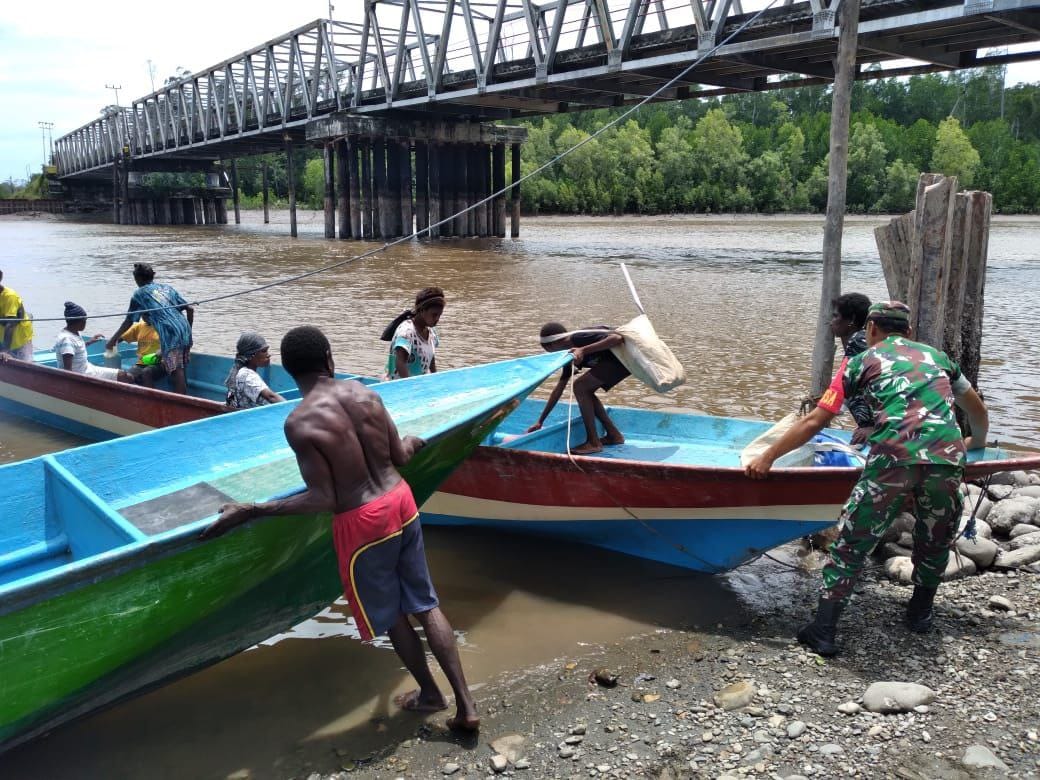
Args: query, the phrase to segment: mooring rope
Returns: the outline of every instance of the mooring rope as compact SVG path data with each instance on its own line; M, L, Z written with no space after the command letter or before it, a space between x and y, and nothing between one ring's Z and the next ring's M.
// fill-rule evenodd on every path
M768 4L738 26L730 33L665 83L614 119L527 174L486 197L467 206L455 213L410 234L384 243L380 246L337 262L264 284L188 302L190 306L199 306L259 292L326 273L354 262L372 257L400 244L413 240L507 193L514 188L554 166L563 159L625 120L644 106L681 81L693 70L754 23L780 0L770 0ZM90 319L127 317L126 311L90 315ZM175 306L165 306L134 310L136 314L183 308ZM67 318L60 317L32 318L39 322L63 322ZM0 319L0 324L21 321L13 319Z

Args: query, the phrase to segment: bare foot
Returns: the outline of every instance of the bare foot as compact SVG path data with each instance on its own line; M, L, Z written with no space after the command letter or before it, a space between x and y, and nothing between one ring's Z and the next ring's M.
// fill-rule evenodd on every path
M411 712L426 713L438 712L447 708L448 704L444 697L438 693L435 697L423 698L422 693L419 689L418 689L394 696L394 703L403 709Z
M606 435L602 440L602 444L609 446L614 446L621 445L625 443L625 439L623 435L620 434L617 436Z
M602 445L594 445L586 442L570 450L573 454L582 455L593 454L601 452L603 448Z
M446 722L448 729L455 732L468 733L475 733L479 731L480 723L480 719L475 715L467 715L457 714L455 717L449 718Z

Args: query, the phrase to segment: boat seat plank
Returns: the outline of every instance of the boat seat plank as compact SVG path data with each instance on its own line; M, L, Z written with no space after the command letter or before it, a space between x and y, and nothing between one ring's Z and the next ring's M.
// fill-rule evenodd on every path
M152 536L181 527L218 513L220 506L233 501L232 497L205 482L200 483L121 509L120 514L142 532Z

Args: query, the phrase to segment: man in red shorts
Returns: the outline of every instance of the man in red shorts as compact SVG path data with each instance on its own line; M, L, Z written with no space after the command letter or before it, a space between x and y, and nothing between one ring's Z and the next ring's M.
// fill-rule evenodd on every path
M432 651L455 693L457 712L447 725L454 730L475 731L480 727L474 702L464 676L452 628L439 608L426 561L418 512L410 489L398 471L424 443L414 435L401 439L379 396L358 382L336 381L329 342L319 329L305 325L289 331L281 342L282 363L299 386L304 399L285 421L285 435L296 456L307 489L286 498L259 504L229 504L222 507L219 518L202 533L208 539L256 517L334 512L333 534L346 596L364 640L387 633L397 653L420 687L394 700L405 709L423 713L445 709L448 703L434 681L419 637L408 618L413 614L423 628Z

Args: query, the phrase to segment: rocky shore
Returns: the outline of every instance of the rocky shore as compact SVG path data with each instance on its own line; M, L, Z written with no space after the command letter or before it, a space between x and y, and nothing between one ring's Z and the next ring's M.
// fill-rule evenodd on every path
M1040 668L1040 556L1014 554L1040 546L1013 542L1030 534L1016 527L1040 523L1035 507L1029 523L1024 506L1040 506L1037 475L1019 473L995 478L987 489L988 519L980 522L979 542L990 536L994 555L969 578L963 563L940 590L936 605L936 629L925 637L908 633L901 620L911 588L885 575L895 555L869 565L840 624L841 653L834 659L821 659L793 641L794 630L811 615L818 591L819 553L806 554L795 568L775 562L772 598L750 600L742 614L718 624L644 634L608 647L583 648L581 654L491 681L476 693L484 718L480 738L460 742L443 727L443 715L420 722L413 737L361 758L340 750L337 770L309 777L533 777L772 778L898 778L910 780L1040 776L1040 704L1035 687Z

